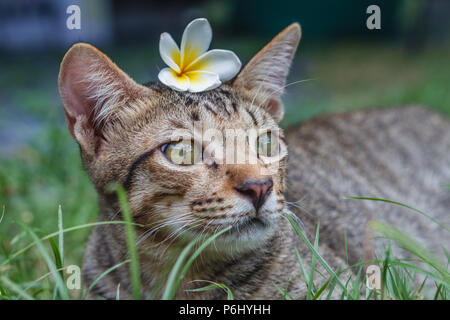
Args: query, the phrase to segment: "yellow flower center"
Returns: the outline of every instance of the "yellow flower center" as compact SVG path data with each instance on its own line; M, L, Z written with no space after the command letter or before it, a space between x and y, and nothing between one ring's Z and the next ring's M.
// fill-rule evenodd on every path
M176 50L171 51L171 56L174 62L179 66L180 70L179 72L175 72L178 77L183 77L182 76L190 71L199 70L203 69L208 63L206 59L202 59L194 64L192 64L200 55L200 50L197 46L192 47L188 44L186 44L185 49L183 53L183 60L181 57L181 53Z

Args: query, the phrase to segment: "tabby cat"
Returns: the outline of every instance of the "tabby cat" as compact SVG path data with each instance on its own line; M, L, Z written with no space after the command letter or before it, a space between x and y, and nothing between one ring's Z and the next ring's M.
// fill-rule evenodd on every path
M349 200L343 196L367 196L393 199L427 211L447 225L449 221L450 192L441 185L450 182L450 122L434 112L415 106L381 110L367 110L322 116L282 132L278 125L283 116L281 97L290 65L301 36L300 26L295 23L286 28L260 51L235 78L212 90L200 93L178 92L159 83L137 84L101 52L89 44L77 43L67 52L61 64L59 87L69 131L80 147L83 164L98 193L100 210L99 219L103 221L121 220L121 213L116 194L108 187L113 182L121 183L126 191L134 221L142 226L136 228L143 298L161 298L167 273L182 248L200 233L209 235L228 226L232 227L203 251L184 277L176 294L175 299L225 299L228 293L220 289L192 293L187 290L206 286L210 281L223 284L230 288L236 299L279 299L283 297L274 284L288 289L287 294L296 299L306 298L306 283L301 277L295 247L307 266L311 260L311 252L295 233L285 215L294 213L306 235L312 240L320 219L319 251L332 268L345 267L371 257L376 244L367 223L373 219L383 220L402 229L436 252L449 245L448 235L437 225L405 208L371 201ZM204 149L202 161L191 162L193 148L202 148L195 139L195 124L218 130L263 128L267 131L281 132L276 142L279 153L277 161L268 162L261 156L256 163L222 163ZM108 269L128 258L124 227L119 224L107 224L94 228L85 253L83 272L88 285ZM128 264L110 272L95 285L91 295L115 300L119 283L121 300L132 298ZM191 141L174 141L172 134L177 128L191 132ZM347 235L348 257L345 251L345 234ZM289 166L286 160L289 147ZM317 275L317 283L324 279Z

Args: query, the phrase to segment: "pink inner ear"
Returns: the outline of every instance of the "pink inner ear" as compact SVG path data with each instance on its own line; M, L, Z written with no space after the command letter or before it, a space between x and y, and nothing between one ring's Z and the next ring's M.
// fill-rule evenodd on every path
M93 100L88 98L89 83L83 81L82 77L87 75L86 71L87 65L82 66L82 61L70 64L63 70L62 70L60 87L63 100L65 107L65 112L68 128L71 134L75 139L74 128L77 116L84 115L86 119L91 119L92 114L95 103Z
M138 94L147 93L145 88L138 85L114 64L109 58L94 47L85 43L77 43L66 54L62 62L58 82L61 97L64 105L68 128L71 134L80 145L84 146L86 152L95 153L94 145L96 149L102 137L101 126L96 126L97 123L105 123L113 118L118 119L121 108L125 108L128 101Z
M93 120L96 101L96 96L95 91L101 87L107 77L114 73L111 62L103 54L93 47L87 44L76 44L67 53L62 62L58 82L60 93L64 106L68 129L73 138L81 144L79 145L91 146L96 144L98 133L95 129ZM102 76L98 76L99 72Z
M71 114L75 117L82 114L87 116L91 113L95 103L93 99L89 99L92 89L96 87L95 80L89 79L97 64L99 69L104 69L105 73L109 73L106 64L103 66L97 54L93 54L85 49L78 52L80 53L70 56L71 59L64 64L64 68L61 69L61 81L60 86L65 96L67 104L65 106ZM104 79L97 79L98 83Z

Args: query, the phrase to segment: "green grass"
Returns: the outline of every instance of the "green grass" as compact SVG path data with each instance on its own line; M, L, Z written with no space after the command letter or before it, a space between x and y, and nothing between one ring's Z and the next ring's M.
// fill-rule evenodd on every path
M7 110L13 110L38 121L42 128L14 152L0 155L0 283L1 298L23 298L48 299L67 298L65 291L54 279L67 276L61 268L70 265L80 265L87 238L95 223L98 208L95 191L82 167L78 148L65 128L62 110L56 87L56 77L62 52L33 56L9 56L0 58L0 82L2 105L0 112L0 127L8 123ZM365 107L383 107L406 104L423 104L450 116L450 67L447 61L450 50L446 47L434 47L419 53L407 54L399 46L376 44L327 44L327 51L304 40L300 46L290 80L315 79L287 87L286 97L286 115L283 125L288 126L316 115ZM130 50L104 50L125 70L140 82L148 81L149 69L154 77L157 73L156 65L163 65L148 46L139 46ZM386 280L390 283L384 297L400 297L399 293L414 295L416 289L406 279L411 279L412 267L390 255L388 250L377 260L385 269ZM339 279L329 274L326 288L318 287L308 279L309 299L327 298L330 289L343 290L342 286L357 287L359 279ZM222 46L233 50L246 61L262 42L245 40ZM428 278L442 286L432 296L441 299L448 296L448 284L431 271ZM229 289L220 284L207 284L204 290L226 290L230 298ZM70 291L70 298L82 298L89 288L84 288L84 292ZM280 297L287 298L286 287L279 287ZM305 265L305 280L314 272ZM359 293L350 291L343 298L356 297ZM323 265L321 259L315 255L315 265ZM29 246L40 238L40 245ZM332 270L337 276L344 270ZM132 265L130 259L121 263ZM392 288L403 287L395 293ZM426 271L417 269L415 273Z
M129 208L128 201L125 191L121 185L114 186L117 193L122 214L126 223L125 227L126 235L126 239L130 264L130 273L132 288L133 298L136 300L140 300L141 298L140 277L139 264L138 254L136 246L136 239L134 230L133 223L132 215Z
M182 280L188 271L190 267L194 261L208 245L209 245L218 237L225 232L232 228L228 227L220 231L209 237L205 241L204 237L200 236L196 238L192 241L182 250L170 272L165 289L163 294L162 299L167 300L173 299ZM227 286L221 284L217 284L213 287L210 286L202 288L202 290L210 289L219 287L223 288ZM194 249L197 244L199 244L198 248ZM192 254L191 252L191 251L195 250ZM188 256L190 252L191 256ZM200 291L199 289L196 290Z
M372 223L371 228L382 238L392 241L392 244L405 250L414 255L414 260L397 258L392 255L391 246L387 247L380 258L368 261L362 261L344 270L333 270L318 252L317 248L318 230L313 245L289 215L286 216L298 235L327 272L328 276L322 275L324 284L318 289L311 280L313 273L308 277L305 266L298 252L296 252L299 262L299 268L307 285L307 299L329 299L336 290L342 300L379 299L388 299L409 300L414 299L447 300L450 292L450 274L448 266L450 261L450 256L446 253L447 259L446 263L442 262L413 239L392 226L376 221ZM363 265L378 265L381 272L381 290L369 289L362 280L361 273ZM425 293L423 291L425 284L428 281L435 285L435 289ZM384 201L407 207L415 211L419 211L404 204L384 199L375 199L375 201ZM353 274L346 279L342 272L352 268ZM417 286L417 274L422 274L425 278L421 284ZM315 270L315 265L313 260L309 268ZM330 287L330 283L335 283L339 286ZM449 231L444 226L444 230ZM365 296L361 295L365 291ZM369 200L371 198L363 198Z

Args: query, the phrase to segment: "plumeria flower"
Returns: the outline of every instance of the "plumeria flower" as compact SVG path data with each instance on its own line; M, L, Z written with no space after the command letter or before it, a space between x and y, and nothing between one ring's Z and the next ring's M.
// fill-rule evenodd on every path
M216 88L224 81L232 79L239 71L241 67L241 63L239 59L232 51L217 49L207 51L212 39L212 29L206 18L200 18L194 20L188 24L184 31L181 42L181 50L177 45L169 33L162 33L160 39L159 48L162 59L168 66L159 72L158 77L160 81L174 90L181 91L200 92Z

